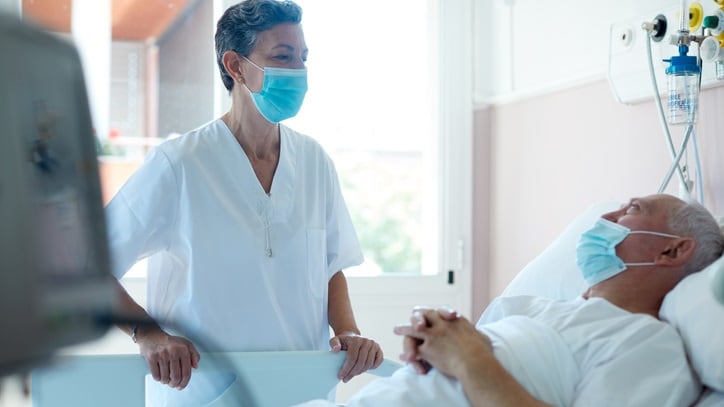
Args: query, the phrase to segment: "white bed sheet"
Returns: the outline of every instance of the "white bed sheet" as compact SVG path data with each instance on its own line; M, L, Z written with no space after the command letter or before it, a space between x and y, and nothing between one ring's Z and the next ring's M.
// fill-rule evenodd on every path
M700 399L697 402L693 407L720 407L724 406L724 393L718 392L713 390L709 388L705 388L701 395Z
M489 306L477 327L491 338L496 357L529 393L538 399L555 406L639 406L676 407L689 406L699 397L700 387L690 371L680 339L673 328L649 316L630 314L601 299L585 300L581 298L563 302L532 296L500 297ZM419 375L409 368L398 370L392 377L375 380L349 399L348 407L394 406L398 407L443 406L468 406L467 401L459 383L434 370L426 375ZM318 400L303 407L330 405Z

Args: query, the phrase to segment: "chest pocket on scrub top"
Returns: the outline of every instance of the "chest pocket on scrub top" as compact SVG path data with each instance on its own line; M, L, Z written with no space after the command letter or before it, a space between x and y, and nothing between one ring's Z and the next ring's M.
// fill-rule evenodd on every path
M325 292L328 283L327 272L326 234L324 229L313 229L311 228L307 230L307 250L306 254L307 262L307 273L309 281L310 291L314 297L322 297Z

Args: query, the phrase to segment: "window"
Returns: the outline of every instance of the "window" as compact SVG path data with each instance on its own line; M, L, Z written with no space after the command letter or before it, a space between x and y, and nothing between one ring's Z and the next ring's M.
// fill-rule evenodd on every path
M432 4L415 0L326 1L300 0L306 40L310 50L307 64L310 89L302 111L287 124L317 139L334 159L346 200L365 254L365 264L346 271L350 276L367 276L383 274L430 274L436 271L436 231L437 195L437 92L436 41L430 29Z
M406 318L410 306L425 303L429 305L447 304L467 312L470 307L471 178L472 88L472 1L413 0L297 0L304 10L303 25L310 50L308 63L310 89L302 111L286 124L317 139L333 158L367 260L364 265L347 271L360 326L374 325L370 337L389 336L389 326ZM81 36L76 39L84 57L92 101L103 113L95 115L98 136L107 154L101 157L104 193L107 200L133 170L148 149L169 136L188 131L226 112L230 101L220 81L213 46L215 23L223 11L237 0L107 0L60 0L53 2L23 2L23 16L41 22L62 35L93 28L109 35ZM143 264L131 276L144 277ZM105 46L83 43L90 40L105 42ZM392 336L390 350L400 344ZM448 271L453 273L454 284L449 284ZM386 320L373 319L384 311ZM390 299L382 304L380 296Z

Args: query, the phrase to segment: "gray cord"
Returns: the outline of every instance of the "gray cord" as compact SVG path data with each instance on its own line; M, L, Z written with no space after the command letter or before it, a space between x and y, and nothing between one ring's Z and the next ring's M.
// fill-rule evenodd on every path
M690 124L687 127L683 141L680 149L678 154L674 158L672 164L669 169L663 182L658 191L658 193L663 193L668 184L673 176L673 172L678 169L679 173L681 173L681 168L679 167L679 163L686 149L686 145L693 131L694 126ZM684 183L685 191L689 194L688 184Z
M694 152L696 169L698 188L697 192L699 203L704 204L703 181L703 173L700 159L697 139L695 130L692 136L692 144Z
M666 120L660 95L656 79L653 63L653 59L651 47L651 36L647 34L646 46L647 50L649 71L653 89L654 89L654 99L656 103L660 123L664 132L666 142L672 159L674 159L675 165L667 176L658 193L662 193L670 181L673 174L671 172L676 169L681 182L687 193L689 193L688 184L682 170L678 165L679 160L676 159L677 155Z

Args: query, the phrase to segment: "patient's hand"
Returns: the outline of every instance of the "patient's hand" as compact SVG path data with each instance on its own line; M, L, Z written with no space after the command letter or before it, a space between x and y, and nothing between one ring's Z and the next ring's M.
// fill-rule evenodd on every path
M346 360L338 374L338 378L346 383L353 377L370 369L377 368L383 360L383 354L379 345L374 340L352 333L338 335L330 339L330 346L333 352L338 352L344 349L347 353Z
M154 328L139 335L137 340L141 353L147 361L152 375L155 380L179 390L184 389L190 381L192 369L198 368L200 356L192 343L185 338L169 335L159 328Z
M489 356L492 352L492 346L489 338L477 330L474 325L464 318L445 310L418 309L413 311L410 324L395 327L395 333L405 336L405 352L401 355L402 359L412 363L416 370L421 373L427 372L431 366L450 376L457 377L471 364L477 363L477 358L484 355Z
M428 307L418 306L413 309L409 324L405 324L399 325L394 328L394 332L399 335L403 335L403 352L400 356L401 360L409 364L420 374L425 374L433 367L419 355L418 348L423 342L423 340L405 333L409 329L415 332L423 332L429 325L423 313L427 311L437 312L440 317L445 320L452 321L459 318L459 314L454 310L447 308L439 308L436 311Z

